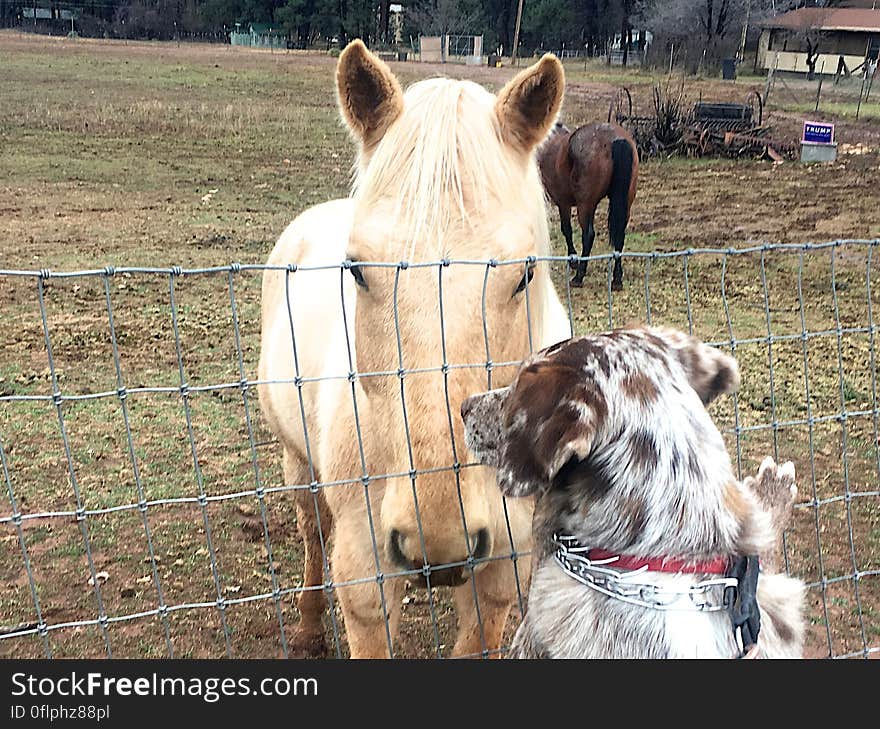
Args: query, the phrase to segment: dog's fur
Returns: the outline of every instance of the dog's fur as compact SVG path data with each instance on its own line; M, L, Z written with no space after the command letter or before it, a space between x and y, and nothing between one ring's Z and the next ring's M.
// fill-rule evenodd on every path
M648 657L652 658L735 657L738 651L728 612L662 611L629 604L596 592L568 577L554 562L552 536L557 532L574 536L581 544L639 557L662 556L697 561L720 557L758 554L763 562L757 596L761 611L760 655L767 657L797 657L802 653L804 584L775 571L778 542L796 495L793 466L766 459L756 477L740 482L734 477L723 439L704 406L716 397L739 387L739 372L735 360L681 332L667 329L633 328L567 340L542 351L525 362L511 387L468 398L462 407L468 445L477 460L497 467L499 487L508 496L540 495L534 517L534 569L525 618L511 648L515 657ZM679 589L706 579L707 575L646 572L639 580Z

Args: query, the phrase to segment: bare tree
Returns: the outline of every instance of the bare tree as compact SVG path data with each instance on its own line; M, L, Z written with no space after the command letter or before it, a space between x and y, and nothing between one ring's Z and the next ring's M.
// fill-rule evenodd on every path
M473 25L478 19L477 15L469 10L461 0L424 0L411 7L407 5L407 12L410 19L422 34L440 35L462 31Z
M662 0L647 4L641 14L641 22L654 33L655 39L668 44L673 43L677 49L687 49L691 56L700 57L704 54L710 59L717 59L721 52L734 50L731 46L741 35L747 16L752 23L779 10L781 3L776 0Z
M821 53L822 42L826 37L823 30L827 19L828 10L822 8L804 8L797 12L796 23L789 29L789 36L806 52L806 62L808 69L808 79L812 81L815 77L816 65Z

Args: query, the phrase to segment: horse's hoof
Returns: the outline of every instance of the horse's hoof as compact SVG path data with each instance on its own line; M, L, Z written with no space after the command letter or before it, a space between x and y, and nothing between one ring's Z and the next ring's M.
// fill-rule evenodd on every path
M329 655L327 642L322 631L318 633L310 631L305 631L298 627L294 630L288 645L289 658L300 659L310 659L325 658Z
M573 277L570 282L570 286L576 288L582 288L584 284L583 283L583 278Z
M623 285L622 281L613 281L611 285L611 290L617 292L622 291L623 289Z

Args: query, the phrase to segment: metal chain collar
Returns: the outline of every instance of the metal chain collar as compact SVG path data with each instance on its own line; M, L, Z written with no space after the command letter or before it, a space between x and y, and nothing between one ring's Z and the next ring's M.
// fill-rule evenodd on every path
M617 558L590 560L585 555L591 548L579 544L575 536L554 534L553 541L556 546L554 557L556 562L567 575L584 585L609 597L646 608L660 610L683 610L705 612L715 612L730 609L725 594L727 590L738 586L738 579L730 577L720 577L700 582L681 589L677 589L637 580L638 576L647 571L647 566L631 571L621 571L613 569L613 563Z

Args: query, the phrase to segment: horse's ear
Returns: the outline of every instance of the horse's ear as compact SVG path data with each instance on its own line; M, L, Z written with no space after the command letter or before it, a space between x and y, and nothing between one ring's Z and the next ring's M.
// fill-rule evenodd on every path
M368 50L361 40L357 39L347 45L339 57L336 74L338 101L341 114L352 133L360 142L364 152L370 152L382 138L389 127L403 112L403 93L399 83L386 64Z
M517 74L499 93L495 106L502 134L506 142L527 153L545 138L557 119L564 93L565 80L563 66L553 54L545 54L539 62Z

